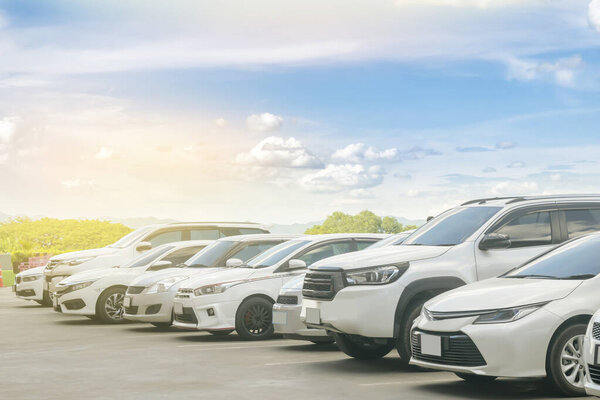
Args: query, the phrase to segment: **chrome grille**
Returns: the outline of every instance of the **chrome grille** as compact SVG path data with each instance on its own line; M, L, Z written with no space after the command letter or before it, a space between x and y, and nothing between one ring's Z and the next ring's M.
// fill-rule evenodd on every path
M470 338L462 332L450 333L435 333L435 335L441 337L442 345L442 356L438 356L423 354L421 352L421 334L428 333L414 329L411 334L411 339L412 355L415 359L423 361L437 364L470 367L485 366L486 362L476 346Z
M338 291L342 289L345 285L345 280L342 270L330 271L322 271L314 270L305 275L302 294L304 298L322 300L332 300Z
M591 381L592 380L595 384L599 384L600 386L600 366L596 365L588 365Z
M281 304L296 305L298 304L298 298L297 296L285 295L279 295L277 299L277 303Z
M593 326L593 335L594 339L599 340L600 340L600 323L595 322Z

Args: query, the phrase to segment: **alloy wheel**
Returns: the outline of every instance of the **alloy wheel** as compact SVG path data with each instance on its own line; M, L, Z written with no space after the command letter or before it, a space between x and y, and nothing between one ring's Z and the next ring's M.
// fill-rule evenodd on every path
M584 388L585 369L583 355L583 347L584 335L577 335L570 339L564 346L561 352L561 370L564 377L571 385L578 388Z
M105 310L107 315L113 320L121 320L123 317L123 305L124 295L121 293L112 293L107 299L105 303Z
M268 331L272 323L271 318L271 311L266 308L260 304L255 304L248 308L248 309L244 315L244 324L249 333L253 335L260 335Z

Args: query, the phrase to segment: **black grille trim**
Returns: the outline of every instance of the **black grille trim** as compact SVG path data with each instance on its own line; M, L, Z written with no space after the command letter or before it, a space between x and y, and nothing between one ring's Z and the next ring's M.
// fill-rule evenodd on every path
M421 333L427 334L427 331L413 330L411 334L411 341L412 355L415 359L436 364L449 365L468 367L478 367L487 365L485 360L474 343L469 336L461 332L445 333L436 332L431 334L442 337L442 357L421 354Z
M327 300L332 300L338 292L346 286L346 283L343 270L312 270L305 275L302 294L306 299Z
M277 303L282 304L293 305L297 305L298 303L298 298L297 296L287 295L279 295L277 299Z
M20 276L16 276L15 279L15 281L17 284L21 283L21 278Z
M593 326L593 335L594 339L599 340L600 340L600 323L595 322Z
M590 377L593 382L600 385L600 366L594 365L588 365Z
M146 288L143 286L129 286L126 293L129 294L139 294Z
M189 307L184 307L183 310L183 314L175 314L175 320L178 322L190 324L197 324L198 322L197 318L193 310L193 308Z
M126 314L132 315L136 315L138 312L139 306L132 306L128 307L124 307L124 310Z
M19 296L28 297L33 296L35 295L35 291L32 289L28 289L24 290L16 291L16 295Z

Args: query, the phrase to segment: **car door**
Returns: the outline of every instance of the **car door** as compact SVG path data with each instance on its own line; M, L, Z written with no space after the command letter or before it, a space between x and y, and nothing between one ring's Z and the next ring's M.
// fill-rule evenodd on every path
M600 203L590 203L588 204L572 204L559 206L559 218L561 230L564 239L572 239L580 236L598 231L600 231Z
M149 242L153 249L161 245L174 242L189 240L189 235L186 229L183 228L179 229L170 229L154 232L150 234L140 241ZM136 252L137 254L141 254L141 252Z
M477 275L479 280L498 276L551 248L561 242L561 238L556 205L552 205L531 207L515 210L502 217L475 241L475 255ZM479 245L484 236L491 233L507 234L511 242L508 248L482 250Z

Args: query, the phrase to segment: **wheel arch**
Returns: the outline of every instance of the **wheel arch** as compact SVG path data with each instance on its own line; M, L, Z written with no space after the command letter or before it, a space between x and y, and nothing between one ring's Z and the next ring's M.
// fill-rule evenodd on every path
M122 288L126 290L127 290L128 285L119 284L116 284L109 286L101 291L96 300L96 306L95 304L96 311L96 313L99 305L99 302L102 296L108 291L112 289L118 288Z
M549 342L546 354L545 362L547 372L549 367L550 357L552 347L558 336L562 331L568 327L577 323L581 323L587 325L590 321L593 315L589 314L579 314L570 317L561 323L555 330Z
M409 304L418 299L430 299L444 292L466 285L466 282L459 278L454 276L445 276L439 277L426 278L414 281L407 285L400 296L395 312L393 337L397 339L400 335L400 331L404 312Z

